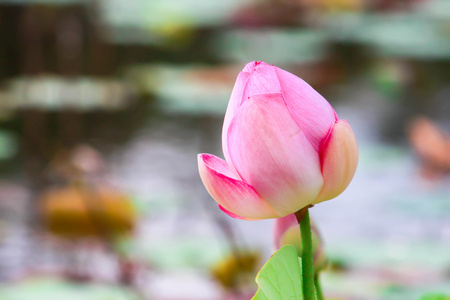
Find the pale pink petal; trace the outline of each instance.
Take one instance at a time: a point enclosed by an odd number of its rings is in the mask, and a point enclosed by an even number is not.
[[[236,219],[247,220],[259,220],[261,219],[256,219],[246,218],[235,214],[226,209],[222,206],[220,204],[218,205],[220,210],[221,210],[225,213],[231,217]]]
[[[225,161],[215,156],[208,154],[198,154],[198,163],[200,176],[206,188],[210,194],[222,207],[236,215],[251,219],[262,219],[275,218],[279,216],[259,194],[248,184],[236,178],[232,171]]]
[[[255,95],[269,93],[280,93],[281,89],[276,72],[274,67],[263,62],[257,62],[254,67],[250,74],[245,87],[243,95],[243,102],[247,101],[248,97]],[[247,66],[243,69],[248,69]]]
[[[253,61],[247,64],[239,74],[232,92],[225,116],[222,133],[222,147],[225,159],[230,165],[234,172],[235,168],[232,163],[229,156],[227,141],[228,141],[227,134],[230,123],[240,106],[251,96],[256,94],[280,92],[281,90],[274,67],[266,63]]]
[[[354,134],[348,122],[344,120],[339,120],[334,126],[324,144],[321,157],[322,159],[322,172],[324,180],[324,185],[322,191],[314,202],[317,203],[337,197],[340,194],[346,189],[355,174],[358,162],[358,148]]]
[[[242,71],[242,72],[246,72],[249,73],[253,72],[253,71],[257,65],[261,63],[261,61],[257,62],[258,61],[254,61],[247,63],[244,67]]]
[[[262,61],[253,61],[248,63],[244,66],[244,67],[242,71],[243,72],[251,73],[258,67],[272,66]]]
[[[323,182],[320,166],[319,154],[313,147],[291,116],[284,102],[282,94],[278,93],[252,96],[243,104],[230,124],[228,135],[228,150],[232,161],[241,178],[255,189],[281,217],[293,213],[311,203],[315,199],[322,188]]]
[[[275,221],[274,235],[274,239],[275,249],[279,249],[281,245],[280,241],[285,232],[291,227],[295,225],[298,226],[298,222],[294,214],[290,214],[286,216],[281,218],[277,218]],[[299,234],[299,238],[300,240],[300,236]]]
[[[278,77],[278,81],[281,87],[286,104],[299,127],[303,130],[315,149],[319,151],[322,143],[326,137],[330,128],[338,118],[334,110],[325,98],[324,98],[308,84],[298,77],[288,72],[274,66]]]
[[[224,121],[222,132],[222,147],[225,158],[227,162],[230,162],[229,157],[227,143],[227,134],[229,125],[232,119],[236,113],[240,106],[247,80],[250,74],[246,72],[240,72],[238,76],[230,98],[225,116]],[[230,166],[234,171],[234,166],[230,165]]]

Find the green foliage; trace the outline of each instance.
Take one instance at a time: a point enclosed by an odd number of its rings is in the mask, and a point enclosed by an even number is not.
[[[450,300],[450,295],[447,295],[439,293],[429,293],[424,295],[419,299],[422,300]]]
[[[280,249],[269,259],[256,276],[256,282],[259,288],[252,300],[303,300],[304,298],[302,292],[302,277],[301,258],[299,258],[295,247],[291,245],[286,245]]]

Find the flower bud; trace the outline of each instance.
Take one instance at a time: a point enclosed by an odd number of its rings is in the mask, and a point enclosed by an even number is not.
[[[275,248],[278,249],[285,245],[291,244],[296,247],[299,257],[301,257],[302,250],[301,235],[299,226],[296,218],[294,214],[292,214],[282,218],[278,218],[275,222],[274,240],[275,244]],[[315,223],[311,220],[312,241],[313,257],[313,265],[315,274],[316,274],[325,268],[328,264],[328,260],[325,254],[323,247],[323,242],[320,235]]]
[[[223,125],[222,142],[225,161],[211,154],[198,154],[198,160],[200,176],[207,190],[216,201],[221,209],[232,217],[244,219],[262,219],[283,217],[296,212],[306,206],[334,198],[344,191],[349,184],[356,170],[358,159],[358,149],[352,129],[345,120],[340,120],[330,104],[317,92],[303,80],[292,74],[263,62],[250,62],[239,74],[229,102]]]

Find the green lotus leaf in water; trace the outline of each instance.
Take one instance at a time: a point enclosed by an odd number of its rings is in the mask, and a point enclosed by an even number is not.
[[[278,250],[266,263],[259,272],[256,277],[256,282],[258,285],[258,290],[252,300],[304,300],[302,292],[302,279],[301,258],[299,258],[295,247],[291,245],[286,245]]]

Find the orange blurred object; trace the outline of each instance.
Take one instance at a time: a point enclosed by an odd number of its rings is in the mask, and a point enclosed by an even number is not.
[[[413,121],[409,127],[409,138],[414,149],[420,158],[422,163],[423,173],[426,177],[434,177],[437,175],[446,174],[450,172],[450,136],[442,130],[432,121],[424,117],[418,117]]]
[[[41,201],[43,208],[43,215],[45,223],[49,231],[57,235],[70,238],[87,237],[99,237],[108,239],[132,233],[136,222],[136,214],[133,204],[129,198],[123,194],[104,187],[94,189],[81,186],[72,185],[67,187],[50,189],[42,196]]]

